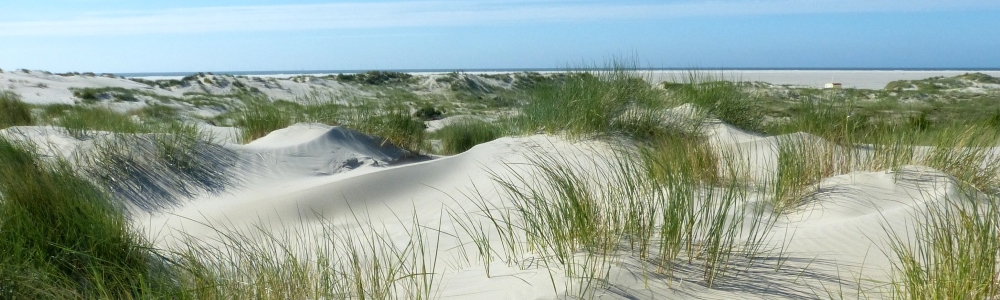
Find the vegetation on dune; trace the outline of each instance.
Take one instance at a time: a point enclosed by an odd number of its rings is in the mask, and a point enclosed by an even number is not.
[[[1,129],[13,126],[18,126],[33,125],[33,118],[30,107],[21,101],[18,95],[9,91],[2,91],[0,94],[0,129]]]
[[[55,125],[65,128],[69,134],[77,138],[82,139],[92,137],[94,131],[104,131],[118,133],[128,133],[132,134],[146,132],[147,130],[144,125],[123,114],[118,113],[105,108],[93,107],[74,107],[70,110],[57,112],[58,117],[55,122]]]
[[[168,282],[159,277],[156,260],[148,250],[147,246],[129,226],[124,216],[101,190],[84,179],[64,161],[51,165],[38,161],[30,147],[0,139],[0,238],[0,286],[0,296],[10,299],[53,298],[136,298],[167,287]]]
[[[665,84],[664,87],[675,101],[681,103],[690,103],[701,109],[701,112],[745,130],[753,132],[760,132],[763,128],[763,110],[757,97],[750,93],[747,85],[741,82],[733,82],[724,80],[721,76],[717,77],[697,72],[689,72],[683,83]]]
[[[416,154],[422,153],[425,147],[426,125],[420,120],[413,117],[408,106],[398,104],[386,106],[362,105],[351,108],[354,110],[347,116],[346,127],[383,139],[383,145],[390,144],[401,148]]]
[[[763,131],[773,134],[786,134],[798,132],[805,132],[820,136],[832,142],[844,144],[849,144],[853,142],[852,137],[865,135],[868,130],[872,129],[871,125],[872,117],[869,113],[855,110],[851,102],[843,102],[831,100],[824,100],[804,99],[787,108],[784,114],[788,116],[783,121],[771,123]]]
[[[995,77],[978,72],[974,73],[967,73],[956,77],[974,82],[981,83],[1000,84],[1000,78]]]
[[[265,136],[269,133],[276,130],[285,128],[293,124],[293,114],[286,108],[276,105],[267,99],[251,99],[246,102],[246,106],[237,113],[235,125],[241,128],[242,135],[241,140],[244,144]]]
[[[528,92],[544,84],[550,84],[564,78],[566,74],[544,75],[533,72],[526,72],[507,74],[469,74],[462,72],[453,72],[436,79],[437,83],[447,83],[455,99],[461,102],[481,104],[493,109],[516,107],[522,105]]]
[[[996,194],[983,194],[975,190],[963,189],[957,195],[949,198],[943,203],[932,204],[927,210],[918,216],[914,238],[908,240],[905,234],[888,229],[894,235],[890,241],[889,254],[896,258],[893,264],[892,296],[896,299],[990,299],[1000,294],[1000,274],[997,270],[1000,265],[1000,199]]]
[[[150,211],[155,211],[172,207],[193,196],[207,194],[216,194],[239,183],[232,171],[239,159],[236,153],[212,142],[194,126],[177,124],[159,129],[156,133],[137,135],[112,135],[94,141],[93,150],[75,158],[76,162],[88,177],[118,199],[129,202],[135,207]]]
[[[620,254],[638,258],[643,264],[644,276],[672,276],[680,269],[697,269],[706,285],[711,287],[715,281],[733,273],[733,262],[737,260],[752,265],[769,234],[773,216],[760,206],[748,206],[749,189],[738,180],[718,181],[718,177],[737,178],[738,168],[715,169],[717,156],[704,152],[687,156],[665,155],[647,147],[641,151],[618,149],[609,157],[577,160],[557,154],[541,154],[523,171],[511,170],[511,176],[494,175],[495,180],[512,203],[512,213],[491,215],[493,229],[501,237],[499,249],[507,249],[508,253],[480,255],[497,255],[513,264],[524,251],[540,253],[547,265],[558,265],[575,289],[569,292],[576,297],[591,297],[604,286],[602,279]],[[504,211],[499,207],[492,207],[481,200],[479,209],[483,211]],[[693,142],[698,140],[678,139],[674,142]],[[744,222],[761,225],[744,228]],[[693,149],[695,145],[674,147]],[[514,243],[518,240],[522,235],[525,243]],[[580,261],[580,254],[585,255],[584,263]]]
[[[678,175],[690,176],[692,180],[711,185],[721,183],[722,179],[737,180],[737,178],[722,178],[724,171],[721,167],[720,159],[722,154],[712,148],[706,137],[693,133],[676,132],[659,139],[641,151],[643,162],[647,167],[648,174],[654,181],[665,184]],[[727,175],[739,175],[734,172]]]
[[[411,74],[399,72],[385,71],[368,71],[368,72],[353,74],[338,74],[336,77],[337,81],[358,83],[370,85],[403,84],[412,83],[413,77]]]
[[[85,103],[92,103],[103,100],[124,101],[131,102],[140,101],[136,96],[140,95],[159,98],[162,97],[155,94],[141,91],[122,88],[108,87],[104,87],[102,88],[84,88],[72,89],[74,97],[77,97]]]
[[[993,77],[989,75],[981,73],[968,73],[952,77],[934,77],[918,80],[901,80],[889,82],[884,90],[894,91],[913,90],[932,93],[939,92],[944,90],[965,88],[970,87],[976,84],[1000,84],[1000,78]]]
[[[0,297],[7,299],[206,299],[229,298],[282,299],[318,298],[385,299],[430,299],[434,293],[438,249],[429,230],[417,225],[410,226],[411,243],[400,246],[382,238],[388,233],[358,235],[328,225],[320,240],[284,240],[279,236],[253,232],[236,233],[230,228],[210,224],[223,238],[214,243],[191,239],[176,249],[154,249],[131,228],[115,199],[87,180],[66,161],[51,163],[39,160],[30,146],[15,144],[0,138],[0,252]],[[301,253],[290,245],[314,242],[325,247]],[[115,165],[115,161],[96,159],[96,164]],[[159,140],[176,146],[176,140]]]
[[[146,107],[130,112],[130,113],[138,116],[144,123],[159,124],[171,124],[179,122],[181,118],[181,112],[175,107],[159,104],[153,104]]]
[[[329,99],[325,100],[313,99],[315,100],[310,100],[303,104],[301,108],[298,122],[320,123],[333,126],[340,125],[343,121],[344,110],[345,106]]]
[[[937,169],[955,177],[960,183],[988,193],[995,194],[1000,193],[1000,157],[995,150],[1000,144],[1000,133],[987,127],[977,126],[964,127],[938,132],[932,137],[933,144],[917,158],[916,163]]]
[[[273,131],[285,128],[297,122],[311,122],[337,126],[343,126],[384,139],[383,144],[392,144],[416,154],[421,153],[425,147],[425,126],[420,118],[413,113],[407,105],[393,99],[380,102],[367,99],[353,99],[357,102],[350,105],[342,105],[331,99],[322,100],[318,98],[307,99],[304,104],[280,100],[273,100],[261,97],[248,97],[244,99],[245,107],[232,114],[235,119],[235,125],[243,131],[242,142],[247,143],[262,137]]]
[[[444,112],[429,104],[425,104],[424,106],[418,109],[413,115],[415,117],[425,121],[430,120],[437,120],[442,118]]]
[[[414,215],[414,223],[403,230],[412,238],[401,245],[384,237],[390,236],[389,232],[372,230],[373,225],[356,220],[355,226],[366,230],[343,230],[325,222],[315,238],[309,238],[302,232],[271,233],[264,230],[237,233],[231,228],[211,224],[218,231],[220,239],[214,243],[192,239],[187,241],[178,251],[183,269],[179,269],[177,280],[184,289],[184,296],[189,298],[323,299],[433,299],[437,297],[436,285],[440,275],[433,273],[438,264],[438,234],[434,233],[435,228],[425,228]],[[301,245],[320,245],[312,249]]]
[[[474,120],[464,119],[444,127],[434,132],[433,137],[440,139],[442,144],[441,152],[444,154],[457,154],[468,150],[477,145],[491,141],[504,136],[508,133],[507,129],[493,122],[489,122],[481,120]]]
[[[997,259],[1000,255],[1000,156],[995,152],[1000,141],[1000,106],[996,92],[974,90],[1000,81],[986,74],[892,82],[883,90],[826,90],[776,87],[762,83],[732,82],[698,72],[658,89],[629,62],[615,61],[606,68],[570,71],[557,75],[526,73],[475,76],[456,72],[437,79],[451,88],[436,97],[416,88],[411,74],[376,71],[335,76],[335,80],[360,86],[358,95],[315,95],[289,102],[246,91],[242,83],[200,74],[180,81],[240,88],[232,96],[190,92],[177,104],[142,91],[112,88],[74,90],[82,105],[30,106],[8,91],[0,94],[0,128],[38,123],[62,126],[73,136],[94,141],[93,151],[72,161],[41,161],[30,146],[0,140],[0,298],[247,298],[270,299],[309,298],[434,299],[440,239],[453,237],[476,252],[488,275],[496,262],[564,273],[566,297],[589,298],[608,286],[611,268],[624,265],[640,267],[643,280],[686,280],[714,288],[727,279],[752,277],[758,265],[782,273],[786,238],[769,245],[776,220],[813,201],[828,177],[859,171],[901,172],[908,165],[923,165],[946,173],[957,189],[944,203],[929,203],[910,232],[898,235],[887,225],[893,281],[884,286],[898,299],[990,298],[1000,294]],[[300,121],[346,126],[419,155],[429,148],[428,139],[440,139],[441,154],[456,154],[503,136],[544,132],[576,139],[603,138],[604,156],[580,149],[539,152],[526,164],[512,164],[492,173],[502,205],[476,192],[470,195],[479,211],[450,211],[454,232],[426,227],[415,215],[413,224],[403,224],[410,241],[391,240],[362,221],[347,227],[328,224],[316,235],[235,229],[210,223],[220,238],[210,241],[190,239],[171,249],[154,249],[129,227],[120,200],[150,211],[167,207],[175,197],[222,190],[234,180],[229,171],[239,157],[207,138],[195,125],[182,123],[184,106],[225,110],[212,121],[240,127],[245,144]],[[762,167],[742,149],[720,146],[699,126],[710,117],[753,133],[774,136],[759,139],[771,156]],[[493,114],[485,118],[466,118],[427,134],[424,121],[441,119],[446,108],[449,115],[475,112]],[[136,101],[163,100],[123,114],[93,105],[102,100]],[[690,103],[693,117],[669,109]],[[153,85],[173,87],[173,83],[149,82]]]
[[[530,91],[527,103],[521,108],[520,115],[512,121],[525,131],[539,131],[558,134],[566,134],[572,137],[613,136],[624,136],[640,140],[652,138],[669,129],[665,128],[661,114],[665,101],[664,94],[650,85],[640,74],[622,63],[613,63],[611,68],[602,71],[586,72],[572,72],[563,80],[539,85]]]
[[[174,87],[186,85],[184,81],[174,79],[168,80],[149,80],[138,78],[129,78],[129,80],[144,84],[151,86],[158,87],[164,89],[169,89]]]

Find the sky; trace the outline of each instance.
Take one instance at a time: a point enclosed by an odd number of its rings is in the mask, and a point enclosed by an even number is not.
[[[627,0],[611,1],[585,0],[384,0],[380,1],[264,0],[187,0],[159,1],[109,0],[37,0],[29,1],[3,1],[0,8],[0,68],[109,73],[231,71],[550,68],[599,66],[616,59],[635,61],[644,68],[1000,68],[1000,1],[994,0]]]

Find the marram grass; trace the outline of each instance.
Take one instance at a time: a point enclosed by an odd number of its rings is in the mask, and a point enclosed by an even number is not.
[[[508,250],[527,249],[548,258],[546,263],[561,266],[569,279],[579,275],[580,270],[601,270],[613,263],[613,256],[623,253],[651,262],[655,274],[670,276],[679,265],[693,265],[700,269],[705,284],[711,286],[719,278],[731,273],[730,261],[737,255],[753,258],[772,227],[771,215],[762,209],[743,214],[749,194],[748,188],[733,180],[716,187],[709,184],[720,182],[715,175],[709,175],[708,169],[715,171],[715,164],[706,161],[708,156],[683,157],[663,159],[667,155],[650,157],[654,163],[644,164],[637,149],[618,149],[611,156],[577,160],[562,155],[540,154],[523,171],[521,166],[509,166],[512,176],[495,175],[495,181],[501,188],[503,196],[509,198],[513,206],[510,214],[496,213],[491,215],[493,229],[501,236],[523,236],[524,245],[507,244],[519,239],[501,239],[499,248]],[[595,265],[580,264],[580,254],[586,258],[603,257],[603,261]],[[743,228],[745,222],[764,225]],[[724,175],[728,179],[736,176]]]
[[[563,80],[542,83],[530,90],[527,104],[521,107],[520,115],[513,122],[525,131],[532,132],[540,131],[555,134],[562,134],[577,138],[587,138],[597,136],[623,136],[641,140],[656,136],[664,130],[663,123],[659,111],[665,103],[664,92],[654,88],[648,81],[646,76],[631,66],[618,62],[613,62],[605,69],[593,71],[570,71]]]
[[[9,299],[37,298],[42,299],[105,298],[126,299],[160,293],[169,288],[160,276],[155,258],[144,241],[132,230],[124,216],[101,190],[82,177],[65,162],[47,163],[39,160],[29,146],[15,144],[0,138],[0,238],[0,283],[0,296]]]
[[[448,125],[434,132],[433,136],[441,140],[442,147],[441,152],[444,154],[457,154],[468,150],[477,145],[494,140],[507,134],[508,130],[503,125],[493,122],[489,122],[481,120],[470,120],[464,119]]]
[[[919,216],[915,228],[914,238],[908,240],[901,234],[888,229],[892,235],[888,254],[896,259],[893,266],[892,296],[896,299],[991,299],[1000,295],[1000,223],[1000,200],[997,195],[988,195],[969,189],[962,189],[958,195],[948,198],[942,203],[932,204]]]
[[[242,131],[241,142],[247,143],[265,136],[273,131],[285,128],[293,124],[293,117],[290,111],[272,103],[269,99],[253,99],[246,101],[244,108],[239,111],[236,120],[236,124]]]
[[[1,129],[13,126],[18,126],[33,125],[33,118],[30,107],[26,103],[22,102],[17,94],[9,91],[2,91],[0,94],[0,129]]]

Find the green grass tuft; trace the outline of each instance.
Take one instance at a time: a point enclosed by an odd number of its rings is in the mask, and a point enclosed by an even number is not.
[[[896,279],[892,282],[893,298],[898,299],[991,299],[1000,294],[1000,241],[1000,199],[995,195],[985,195],[966,189],[957,196],[946,199],[943,203],[934,204],[919,217],[923,217],[916,226],[915,238],[908,240],[887,228],[893,236],[890,241],[890,254],[896,258],[893,271]]]
[[[358,83],[370,85],[403,84],[412,83],[413,81],[413,75],[406,73],[387,71],[368,71],[368,72],[353,74],[339,74],[335,77],[338,81]]]
[[[254,99],[247,101],[246,106],[237,113],[236,125],[242,130],[241,142],[247,143],[265,136],[273,131],[285,128],[293,124],[293,116],[288,108],[283,108],[275,104],[266,99]]]
[[[525,246],[511,244],[516,238],[501,239],[502,249],[529,249],[555,264],[563,267],[568,278],[589,278],[601,282],[605,270],[618,254],[632,255],[648,263],[645,267],[657,276],[671,276],[684,263],[700,270],[705,284],[710,287],[718,279],[730,273],[732,259],[739,254],[752,260],[769,234],[774,219],[763,209],[754,209],[746,215],[742,206],[749,198],[749,189],[738,180],[731,180],[716,186],[711,184],[715,178],[737,178],[738,168],[725,166],[721,175],[716,174],[717,157],[709,151],[685,156],[658,152],[669,148],[651,148],[641,149],[617,149],[613,155],[577,160],[563,154],[540,154],[528,164],[528,169],[518,171],[508,165],[513,174],[506,177],[494,174],[494,179],[514,205],[512,216],[489,214],[500,237],[524,235]],[[703,140],[686,137],[672,140],[678,143],[688,142],[692,144],[671,149],[697,149]],[[582,253],[586,254],[589,262],[579,265],[578,257]],[[479,204],[481,210],[493,210],[485,204]],[[745,229],[744,222],[757,225]],[[581,291],[578,296],[585,296],[589,292]]]
[[[137,122],[128,116],[105,108],[75,106],[68,110],[58,112],[58,116],[55,120],[55,125],[63,127],[73,136],[80,139],[92,137],[92,131],[104,131],[118,133],[128,133],[132,134],[144,132],[148,130],[143,124]]]
[[[168,123],[178,121],[180,116],[180,113],[177,108],[160,104],[155,104],[142,108],[135,112],[141,119],[158,123]]]
[[[677,102],[694,104],[708,114],[736,127],[753,132],[761,132],[763,128],[763,111],[758,102],[758,98],[751,93],[746,85],[740,82],[725,81],[721,75],[717,77],[696,72],[689,72],[683,84],[668,84],[664,86]]]
[[[441,139],[442,145],[441,152],[445,154],[456,154],[466,151],[479,144],[485,143],[496,139],[506,134],[506,130],[498,124],[480,120],[463,120],[444,127],[434,133],[435,137]]]
[[[570,72],[564,80],[546,82],[540,83],[529,92],[529,101],[521,109],[521,115],[515,121],[524,131],[535,132],[540,131],[557,134],[565,134],[571,137],[583,138],[597,136],[624,136],[641,140],[655,137],[665,130],[659,110],[663,107],[665,98],[663,92],[654,88],[633,66],[625,62],[612,62],[610,67],[596,71]]]
[[[115,209],[107,196],[72,170],[66,163],[58,163],[52,166],[38,160],[30,148],[0,139],[0,237],[0,290],[0,297],[9,299],[102,298],[136,298],[154,289],[158,281],[151,263],[153,259],[147,250],[147,246],[129,226],[121,212]]]
[[[426,131],[426,127],[423,121],[413,117],[408,107],[401,105],[392,105],[379,107],[363,104],[354,109],[348,117],[346,126],[366,134],[378,137],[383,139],[383,144],[391,144],[416,154],[423,153]]]
[[[21,101],[18,95],[9,91],[0,92],[0,129],[1,129],[13,126],[24,126],[33,124],[33,119],[30,107]]]

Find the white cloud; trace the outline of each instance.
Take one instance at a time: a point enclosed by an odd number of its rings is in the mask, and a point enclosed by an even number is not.
[[[600,20],[641,19],[658,19],[709,16],[753,15],[868,12],[923,11],[966,9],[1000,9],[1000,1],[977,0],[808,0],[700,1],[647,2],[541,1],[442,1],[403,1],[370,3],[354,2],[328,4],[220,7],[173,9],[152,11],[104,12],[84,14],[72,19],[0,22],[0,36],[51,36],[118,35],[161,33],[186,33],[283,31],[328,29],[488,25],[493,24],[534,22],[580,22]]]

